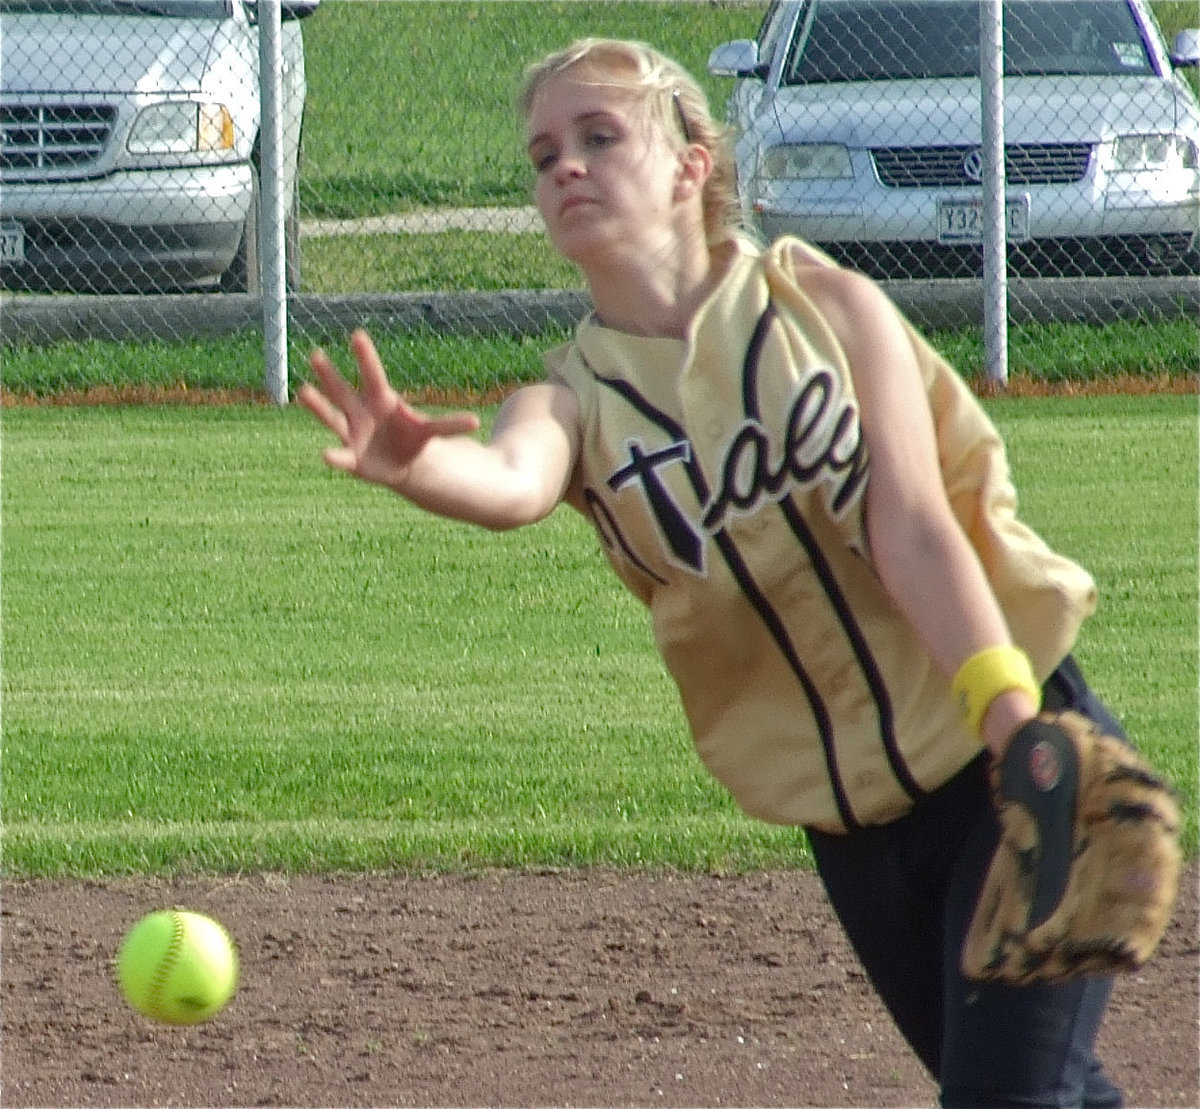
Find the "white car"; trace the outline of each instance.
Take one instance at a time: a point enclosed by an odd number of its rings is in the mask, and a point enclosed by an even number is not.
[[[0,0],[0,286],[21,289],[62,289],[87,292],[154,291],[215,285],[229,291],[254,291],[258,285],[259,131],[260,122],[257,5],[246,0]],[[283,128],[289,283],[298,285],[297,175],[306,81],[299,19],[314,11],[318,0],[283,0]]]
[[[711,52],[709,72],[736,78],[728,115],[737,132],[739,194],[745,218],[769,239],[788,231],[819,245],[840,261],[878,277],[972,276],[981,272],[981,87],[979,77],[979,0],[776,0],[765,15],[756,39],[726,43]],[[1175,67],[1200,64],[1200,30],[1180,32],[1170,52],[1145,0],[1004,0],[1006,194],[1010,268],[1015,274],[1052,276],[1194,272],[1200,255],[1200,104]]]

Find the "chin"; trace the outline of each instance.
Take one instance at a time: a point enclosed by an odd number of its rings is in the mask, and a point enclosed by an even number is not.
[[[593,229],[571,229],[551,236],[551,241],[559,253],[567,260],[581,267],[611,253],[614,245],[610,237],[599,233]]]

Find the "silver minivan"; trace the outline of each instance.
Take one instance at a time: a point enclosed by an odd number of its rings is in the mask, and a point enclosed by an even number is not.
[[[260,121],[257,4],[248,0],[0,0],[0,284],[7,288],[115,292],[215,287],[230,291],[254,291],[257,286]],[[296,191],[306,82],[299,20],[317,8],[317,0],[282,0],[284,174],[289,284],[300,282]]]
[[[739,191],[745,217],[770,238],[789,231],[820,245],[840,261],[878,277],[971,276],[981,272],[981,116],[979,0],[774,0],[755,38],[722,44],[709,56],[710,73],[737,78],[728,106],[736,130]],[[1176,68],[1200,62],[1200,31],[1182,31],[1169,49],[1145,0],[1004,0],[1006,173],[1010,267],[1022,275],[1073,276],[1194,272],[1200,257],[1200,103]]]

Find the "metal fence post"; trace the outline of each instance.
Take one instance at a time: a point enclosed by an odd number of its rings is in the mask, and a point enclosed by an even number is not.
[[[260,131],[260,214],[259,218],[262,314],[264,333],[265,387],[274,402],[283,406],[288,400],[287,364],[287,317],[283,179],[282,57],[281,0],[260,0],[258,7],[259,35],[259,75],[261,114]]]
[[[1003,0],[980,0],[980,52],[983,190],[983,317],[986,374],[989,380],[1005,386],[1008,376],[1007,325],[1007,248],[1005,169],[1004,98]]]

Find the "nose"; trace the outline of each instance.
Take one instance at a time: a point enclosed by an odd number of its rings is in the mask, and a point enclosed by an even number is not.
[[[586,168],[584,160],[577,148],[572,147],[563,148],[555,162],[553,175],[556,183],[563,184],[583,176]]]

